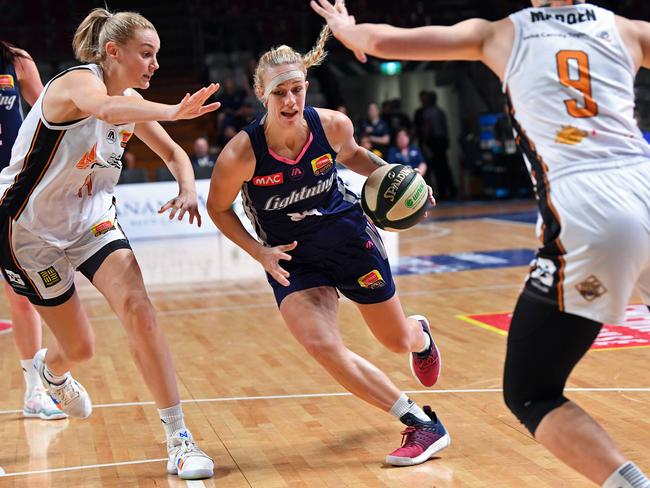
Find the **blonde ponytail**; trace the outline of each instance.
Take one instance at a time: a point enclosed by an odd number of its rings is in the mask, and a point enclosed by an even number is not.
[[[141,15],[134,12],[120,12],[113,14],[102,8],[94,8],[77,28],[73,40],[73,47],[75,56],[79,61],[89,63],[102,63],[106,57],[105,45],[110,41],[123,45],[132,37],[138,29],[150,29],[155,31],[153,24]]]

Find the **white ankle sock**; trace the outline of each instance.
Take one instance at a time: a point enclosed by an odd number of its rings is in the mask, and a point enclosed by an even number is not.
[[[41,380],[38,373],[34,367],[33,359],[26,359],[20,361],[21,367],[23,372],[26,388],[26,397],[32,392],[35,387],[42,384]]]
[[[64,383],[66,379],[68,374],[67,372],[62,375],[58,375],[50,371],[47,365],[48,364],[44,364],[44,369],[43,374],[45,378],[50,384],[55,385],[60,385]]]
[[[602,488],[650,488],[650,481],[639,469],[633,462],[626,462],[615,471],[605,482],[602,486]]]
[[[181,429],[187,429],[184,423],[184,416],[180,402],[178,404],[168,408],[162,409],[158,409],[159,415],[167,438],[169,438],[177,431]]]
[[[423,353],[428,351],[431,346],[431,339],[429,335],[423,330],[423,334],[425,338],[425,345],[423,349],[417,352],[419,353]]]
[[[431,420],[417,404],[408,398],[406,394],[402,393],[389,412],[393,416],[399,420],[405,413],[410,413],[423,422],[430,422]]]

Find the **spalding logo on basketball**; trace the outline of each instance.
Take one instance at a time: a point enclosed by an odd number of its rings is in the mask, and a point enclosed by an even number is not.
[[[425,181],[419,173],[409,166],[396,164],[390,164],[381,167],[374,171],[367,179],[363,186],[361,202],[364,211],[377,227],[390,231],[399,231],[407,229],[413,226],[422,219],[429,206],[428,190]]]

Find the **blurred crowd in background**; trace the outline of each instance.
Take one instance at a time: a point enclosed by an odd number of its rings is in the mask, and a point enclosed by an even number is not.
[[[404,62],[373,59],[362,65],[333,39],[327,46],[330,53],[324,65],[309,72],[308,105],[343,111],[354,121],[358,143],[390,162],[410,165],[423,173],[441,201],[483,198],[530,198],[533,191],[504,110],[505,101],[499,81],[484,67],[475,63],[453,62]],[[165,127],[190,155],[197,178],[209,178],[220,151],[227,141],[264,111],[251,86],[258,56],[272,45],[288,44],[304,53],[312,47],[321,26],[319,18],[312,13],[306,0],[241,0],[237,2],[194,0],[171,2],[136,0],[106,2],[109,10],[137,10],[154,23],[161,37],[160,66],[146,95],[148,99],[170,102],[180,99],[183,94],[211,81],[222,84],[216,96],[223,106],[211,117],[171,124]],[[53,2],[37,0],[3,5],[0,25],[5,39],[31,52],[45,81],[63,69],[76,64],[72,56],[71,41],[76,24],[94,7],[104,7],[104,1],[81,0]],[[392,1],[348,0],[347,5],[358,21],[385,22],[400,26],[436,24],[449,25],[473,16],[496,20],[531,4],[524,0],[398,0]],[[163,163],[133,137],[123,158],[122,184],[173,179]],[[644,133],[650,126],[650,76],[642,71],[637,82],[637,120]],[[629,17],[650,20],[650,3],[630,0],[592,2]]]

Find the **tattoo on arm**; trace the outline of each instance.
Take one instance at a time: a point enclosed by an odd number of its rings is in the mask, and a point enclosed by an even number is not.
[[[366,150],[368,157],[373,164],[378,167],[385,166],[383,165],[389,164],[381,158],[379,157],[371,151],[366,149]]]

